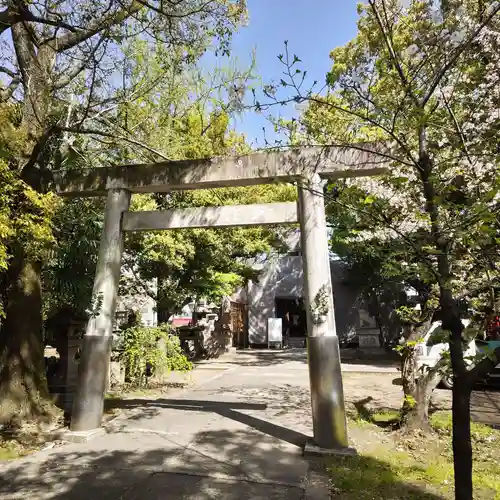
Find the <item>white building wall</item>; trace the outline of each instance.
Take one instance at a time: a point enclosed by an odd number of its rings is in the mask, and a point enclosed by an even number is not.
[[[275,316],[275,298],[303,298],[303,269],[301,256],[283,256],[275,260],[269,262],[264,266],[258,281],[249,283],[247,290],[249,344],[267,344],[267,319]],[[333,291],[337,334],[342,337],[350,333],[355,333],[360,324],[359,312],[362,305],[357,293],[344,282],[344,274],[342,265],[340,261],[331,261],[331,267],[332,287]]]
[[[250,282],[247,291],[249,342],[251,344],[263,344],[267,343],[267,322],[268,318],[275,317],[275,300],[277,297],[282,298],[298,298],[302,296],[303,290],[303,282],[302,261],[300,256],[284,256],[265,265],[258,282]]]

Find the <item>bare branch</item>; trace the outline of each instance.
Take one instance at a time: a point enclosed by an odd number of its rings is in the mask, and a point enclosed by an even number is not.
[[[66,86],[74,80],[81,72],[85,70],[88,65],[90,61],[95,55],[104,40],[102,36],[99,40],[91,50],[89,54],[85,56],[83,60],[79,59],[75,59],[73,63],[70,68],[67,68],[64,72],[59,78],[55,80],[54,85],[54,89],[60,89]]]
[[[75,127],[57,126],[58,130],[77,134],[81,134],[94,135],[111,138],[116,140],[120,140],[140,147],[154,154],[167,161],[172,161],[172,160],[159,151],[135,139],[96,129],[80,127]]]
[[[465,155],[471,167],[473,164],[466,142],[464,134],[462,129],[458,121],[454,112],[443,91],[441,89],[441,95],[446,108],[453,122],[455,129],[457,133],[460,138]]]
[[[205,11],[208,6],[215,3],[215,0],[208,0],[198,8],[181,14],[176,14],[172,12],[168,12],[164,10],[161,6],[159,8],[153,5],[145,0],[136,0],[145,7],[146,7],[159,14],[168,16],[168,18],[184,18],[198,14]],[[183,0],[178,1],[180,2],[175,2],[174,6],[175,5],[179,5]]]
[[[15,24],[21,21],[26,22],[31,22],[65,29],[69,31],[77,31],[76,28],[60,20],[53,20],[49,18],[39,16],[31,12],[26,5],[22,2],[17,1],[15,7],[8,8],[1,12],[0,13],[0,35]]]
[[[19,77],[19,74],[16,72],[4,66],[0,66],[0,72],[4,73],[5,74],[14,79]]]
[[[143,8],[144,5],[134,0],[128,8],[124,7],[106,18],[97,18],[88,25],[86,29],[73,32],[62,35],[49,42],[57,52],[62,52],[72,48],[82,42],[111,27],[119,24],[139,11]]]
[[[13,25],[15,21],[19,19],[18,14],[7,7],[6,9],[1,12],[0,13],[0,35],[5,31],[9,29]]]
[[[418,162],[413,157],[410,149],[392,130],[375,120],[366,115],[357,112],[352,109],[344,107],[318,97],[299,95],[300,102],[310,101],[320,105],[330,107],[337,110],[358,118],[367,123],[381,129],[388,134],[390,138],[394,140],[402,149],[410,162],[405,162],[405,164],[410,164],[418,169]],[[297,102],[297,98],[291,98],[284,101],[277,101],[271,104],[261,105],[261,108],[266,108],[272,105],[281,105],[284,103]]]

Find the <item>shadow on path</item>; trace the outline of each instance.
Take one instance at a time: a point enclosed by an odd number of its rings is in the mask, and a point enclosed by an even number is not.
[[[110,404],[117,408],[127,409],[146,408],[135,416],[138,418],[143,418],[148,415],[153,416],[158,414],[160,409],[170,409],[182,411],[210,412],[240,423],[265,434],[298,447],[303,447],[308,437],[304,434],[261,419],[257,417],[241,412],[245,410],[250,411],[259,411],[266,410],[267,404],[260,404],[198,400],[178,399],[158,399],[153,401],[140,399],[134,399],[130,400],[111,400]]]
[[[181,449],[165,450],[162,446],[144,451],[119,450],[101,451],[70,451],[62,448],[47,458],[36,467],[27,467],[22,464],[11,466],[8,471],[2,471],[0,479],[0,499],[5,500],[16,500],[21,498],[41,500],[65,499],[70,500],[161,500],[239,500],[263,498],[270,500],[304,500],[304,487],[289,484],[273,483],[272,477],[266,481],[255,479],[255,472],[264,468],[271,471],[288,471],[291,476],[294,472],[288,456],[273,449],[262,449],[262,437],[257,443],[257,436],[237,431],[217,431],[213,432],[201,432],[196,435],[192,450],[185,451]],[[333,462],[332,476],[335,488],[340,488],[340,498],[358,500],[374,497],[367,495],[382,491],[396,493],[398,498],[411,498],[417,500],[439,500],[443,497],[427,493],[415,486],[404,484],[386,462],[362,456]],[[197,447],[242,465],[225,469],[201,452],[197,451]],[[181,471],[175,464],[184,452],[184,465]]]
[[[25,499],[48,500],[60,499],[77,500],[144,500],[209,500],[213,499],[234,500],[265,498],[269,500],[304,500],[304,490],[311,465],[303,459],[299,451],[307,435],[246,413],[265,411],[268,405],[264,403],[224,402],[220,401],[164,398],[156,400],[141,399],[127,400],[110,400],[111,404],[131,411],[134,417],[121,422],[122,428],[109,429],[109,433],[83,445],[67,445],[0,469],[0,498],[4,500]],[[369,498],[364,495],[389,485],[402,498],[438,500],[442,497],[426,493],[414,485],[405,484],[389,464],[371,457],[360,456],[352,460],[331,461],[334,486],[342,488],[341,498],[356,499]],[[160,416],[160,423],[189,421],[190,412],[206,413],[213,417],[200,420],[204,423],[201,429],[186,430],[186,436],[177,434],[166,427],[161,433],[134,431],[133,418],[148,419]],[[229,419],[243,425],[224,425],[224,419]],[[319,461],[311,466],[324,468]]]

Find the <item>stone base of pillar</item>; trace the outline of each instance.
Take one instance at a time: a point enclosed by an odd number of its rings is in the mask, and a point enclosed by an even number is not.
[[[315,443],[311,440],[306,443],[304,450],[304,455],[305,457],[338,456],[357,456],[357,452],[355,448],[347,447],[330,449],[318,447]]]
[[[338,336],[319,336],[317,337],[308,337],[307,341],[313,423],[314,443],[319,447],[325,449],[342,449],[348,447],[347,428],[344,400]]]
[[[83,338],[82,352],[79,366],[79,379],[77,389],[74,397],[71,418],[71,423],[70,427],[71,431],[89,431],[100,427],[102,421],[104,405],[104,397],[108,379],[112,337],[99,335],[85,335]]]
[[[86,431],[67,431],[61,435],[61,439],[68,442],[75,443],[86,443],[92,440],[105,434],[106,430],[102,427]]]

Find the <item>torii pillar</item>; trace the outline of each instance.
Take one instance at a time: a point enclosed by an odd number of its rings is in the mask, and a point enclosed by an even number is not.
[[[82,352],[79,368],[79,379],[73,402],[70,431],[88,431],[101,427],[104,405],[104,395],[106,390],[113,337],[113,324],[116,310],[123,246],[122,215],[128,210],[130,205],[131,193],[124,189],[109,189],[107,196],[105,217],[93,289],[93,302],[92,307],[96,309],[91,315],[87,324],[86,332],[83,338]]]
[[[350,453],[354,452],[348,446],[347,427],[345,411],[338,336],[336,332],[333,296],[332,292],[330,262],[323,190],[324,182],[317,173],[304,179],[299,187],[299,198],[298,202],[304,279],[304,293],[308,336],[307,342],[314,439],[312,443],[306,445],[305,453]]]

